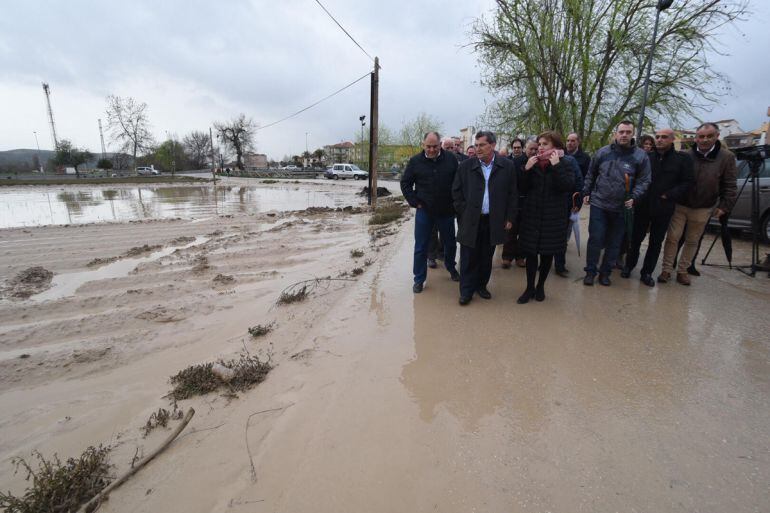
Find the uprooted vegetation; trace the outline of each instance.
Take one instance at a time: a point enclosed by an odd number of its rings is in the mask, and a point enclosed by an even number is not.
[[[22,496],[17,497],[9,493],[0,492],[0,509],[8,513],[54,512],[59,513],[74,513],[109,484],[111,480],[109,473],[110,466],[107,461],[109,447],[91,447],[87,448],[78,458],[70,458],[63,464],[55,454],[52,459],[47,459],[37,451],[32,454],[37,460],[37,469],[33,468],[31,463],[22,458],[16,458],[12,460],[17,472],[21,469],[27,472],[26,480],[31,483]]]
[[[356,267],[350,271],[350,274],[355,277],[360,275],[363,274],[364,270],[364,269],[360,267]]]
[[[388,224],[401,218],[409,211],[409,206],[402,202],[401,198],[397,198],[393,199],[387,199],[382,201],[369,220],[369,225],[381,225]]]
[[[351,258],[359,258],[364,256],[364,251],[360,249],[353,249],[355,250],[351,250],[350,254]]]
[[[274,329],[274,323],[270,323],[264,325],[260,324],[248,328],[248,332],[253,338],[257,338],[266,335]]]
[[[169,379],[174,388],[169,395],[173,400],[180,400],[224,389],[231,395],[235,393],[247,390],[263,381],[272,368],[269,359],[263,362],[257,357],[246,354],[241,354],[238,360],[233,359],[226,361],[221,360],[217,362],[193,365],[181,371]]]
[[[153,430],[158,427],[167,427],[169,420],[181,420],[183,417],[183,411],[179,409],[175,401],[173,404],[173,409],[171,412],[164,408],[160,408],[155,412],[152,413],[143,427],[142,428],[144,438]]]
[[[47,289],[50,288],[54,273],[40,266],[28,268],[20,272],[15,276],[7,281],[5,287],[0,288],[0,297],[6,296],[15,299],[26,299]]]
[[[282,291],[277,301],[277,305],[283,305],[290,304],[303,301],[308,297],[309,293],[307,284],[302,286]]]

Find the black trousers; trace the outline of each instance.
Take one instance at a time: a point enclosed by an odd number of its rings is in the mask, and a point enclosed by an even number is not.
[[[491,245],[490,236],[489,215],[482,215],[478,227],[475,247],[461,245],[460,268],[460,296],[465,297],[471,297],[475,291],[486,287],[491,276],[492,264],[495,247]]]
[[[431,235],[428,251],[428,258],[434,260],[444,260],[444,256],[443,241],[440,240],[438,226],[434,225]]]
[[[636,266],[640,256],[640,247],[649,229],[649,236],[648,247],[640,273],[651,275],[656,267],[660,254],[663,242],[670,222],[671,216],[650,216],[649,212],[636,210],[634,214],[634,222],[631,246],[626,256],[625,267],[631,272]]]
[[[521,212],[518,211],[512,224],[512,228],[506,232],[506,239],[503,246],[502,255],[502,260],[511,261],[515,259],[523,258],[524,256],[519,249],[518,241],[521,224]]]

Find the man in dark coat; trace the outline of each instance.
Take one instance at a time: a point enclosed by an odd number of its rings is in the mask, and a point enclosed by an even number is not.
[[[427,276],[427,268],[428,250],[433,226],[437,225],[444,248],[444,262],[452,280],[459,281],[460,277],[456,270],[456,247],[454,210],[452,200],[452,187],[458,167],[457,159],[452,152],[442,151],[440,145],[440,135],[436,132],[428,132],[423,138],[423,151],[409,160],[400,183],[402,192],[409,205],[416,209],[415,222],[415,244],[413,264],[414,281],[413,293],[421,293]]]
[[[640,281],[650,287],[654,287],[655,282],[651,275],[657,264],[661,249],[676,203],[684,198],[694,182],[693,165],[691,157],[683,152],[679,152],[674,149],[674,131],[668,127],[657,131],[655,137],[655,151],[650,153],[651,167],[651,183],[647,193],[634,207],[634,222],[631,246],[627,254],[625,266],[620,276],[628,278],[639,261],[641,243],[649,229],[649,242],[641,272]]]
[[[522,220],[521,210],[526,196],[522,189],[517,187],[519,189],[518,210],[511,229],[507,232],[501,255],[503,269],[509,269],[514,258],[518,267],[525,267],[525,258],[519,247],[519,230]],[[536,155],[538,150],[538,142],[532,138],[528,139],[525,144],[521,139],[516,138],[513,143],[514,153],[507,158],[512,160],[517,178],[517,182],[521,180],[525,165],[528,159]],[[522,149],[516,151],[517,145],[521,147],[523,145]]]
[[[479,131],[475,136],[476,157],[470,158],[461,164],[455,177],[452,193],[455,209],[459,216],[458,240],[461,244],[460,305],[467,305],[471,300],[474,292],[484,299],[490,299],[492,294],[486,289],[491,275],[492,262],[495,246],[504,242],[506,230],[511,229],[516,212],[518,200],[517,183],[512,161],[495,155],[496,136],[491,131]]]
[[[583,180],[586,176],[590,166],[591,158],[589,154],[583,151],[580,138],[578,134],[573,132],[568,135],[566,142],[566,154],[574,158],[578,162]]]

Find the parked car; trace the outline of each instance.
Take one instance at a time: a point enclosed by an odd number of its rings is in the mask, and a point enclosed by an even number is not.
[[[300,169],[298,166],[294,165],[288,165],[283,168],[283,169],[289,171],[299,171]]]
[[[751,223],[752,203],[751,199],[753,179],[746,180],[749,174],[749,167],[747,161],[738,161],[737,169],[738,173],[737,184],[739,195],[735,205],[728,219],[728,227],[743,230],[751,230]],[[770,242],[770,157],[765,159],[764,164],[760,170],[758,179],[759,195],[759,215],[760,225],[759,236],[766,242]],[[712,219],[709,223],[715,226],[719,224],[718,220]]]
[[[358,180],[368,179],[368,172],[362,170],[354,164],[344,163],[335,164],[326,170],[324,174],[327,179],[345,179],[350,178]]]
[[[160,171],[155,169],[153,165],[149,167],[144,166],[142,167],[138,167],[136,168],[137,174],[141,176],[145,176],[160,175]]]

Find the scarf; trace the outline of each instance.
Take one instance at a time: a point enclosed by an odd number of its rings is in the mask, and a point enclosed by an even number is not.
[[[564,158],[564,151],[561,149],[553,148],[537,154],[539,167],[543,170],[550,164],[550,158],[552,154],[556,153],[560,158]]]

